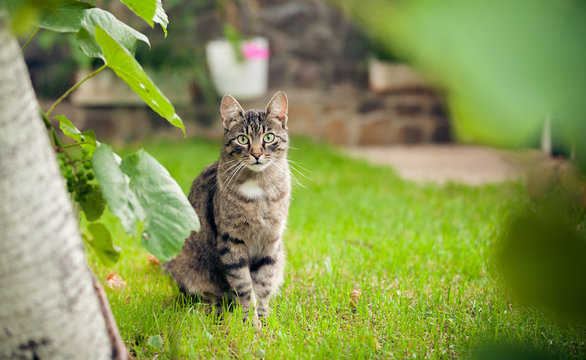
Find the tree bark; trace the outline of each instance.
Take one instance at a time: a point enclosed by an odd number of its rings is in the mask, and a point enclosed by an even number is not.
[[[40,117],[38,105],[19,46],[9,32],[6,17],[0,8],[0,358],[19,359],[100,359],[125,358],[125,348],[115,346],[119,336],[115,324],[108,324],[109,307],[105,298],[100,302],[99,290],[95,288],[91,271],[88,267],[75,215],[52,149],[47,132]]]

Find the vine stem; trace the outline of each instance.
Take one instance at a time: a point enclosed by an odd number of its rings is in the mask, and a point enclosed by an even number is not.
[[[64,145],[61,146],[62,149],[71,148],[71,147],[80,146],[86,144],[91,144],[88,142],[81,142],[79,143],[75,143]]]
[[[22,53],[27,47],[39,31],[40,29],[38,26],[31,35],[27,41],[21,49],[20,51],[21,55]]]
[[[41,114],[41,116],[44,122],[46,127],[50,134],[53,141],[54,145],[58,147],[62,147],[63,146],[61,142],[58,137],[54,127],[46,113],[39,107],[39,110]]]
[[[107,65],[105,64],[75,84],[62,95],[61,96],[61,97],[57,99],[47,111],[46,114],[49,118],[51,114],[58,105],[72,92],[76,89],[82,84],[99,73],[107,67]]]

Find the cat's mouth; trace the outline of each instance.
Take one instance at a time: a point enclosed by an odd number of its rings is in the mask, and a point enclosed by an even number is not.
[[[253,163],[247,164],[247,167],[251,170],[255,172],[259,172],[264,170],[268,167],[269,163],[270,162],[264,162],[262,163],[258,161],[260,160],[257,160]]]

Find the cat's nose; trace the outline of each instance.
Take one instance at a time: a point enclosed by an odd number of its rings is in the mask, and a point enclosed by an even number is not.
[[[257,160],[259,159],[262,154],[263,153],[252,153],[251,155]]]

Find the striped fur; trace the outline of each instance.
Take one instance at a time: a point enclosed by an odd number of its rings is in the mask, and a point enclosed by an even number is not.
[[[287,159],[288,144],[287,123],[287,100],[284,92],[278,92],[271,100],[265,111],[255,110],[246,111],[229,95],[224,96],[221,107],[222,118],[225,129],[224,142],[219,161],[207,166],[193,183],[189,198],[200,219],[202,229],[197,233],[193,232],[185,242],[180,254],[165,266],[183,291],[198,296],[219,307],[224,297],[228,297],[241,304],[246,318],[252,305],[254,317],[262,318],[267,314],[269,299],[278,289],[282,282],[285,257],[282,240],[288,212],[290,195],[290,177]]]

